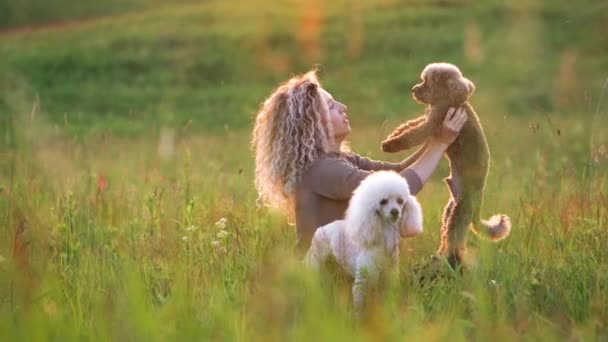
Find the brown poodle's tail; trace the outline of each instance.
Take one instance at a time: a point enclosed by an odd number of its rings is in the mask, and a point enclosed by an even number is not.
[[[492,216],[489,220],[484,220],[478,219],[473,221],[473,230],[478,236],[482,236],[488,238],[493,241],[497,241],[501,240],[505,238],[510,234],[511,228],[511,222],[510,218],[506,215],[502,214]]]

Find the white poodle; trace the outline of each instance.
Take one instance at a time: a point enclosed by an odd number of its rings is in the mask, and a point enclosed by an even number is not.
[[[365,178],[353,193],[344,220],[338,220],[316,229],[311,246],[306,256],[306,262],[313,270],[318,270],[328,257],[332,256],[354,279],[353,290],[353,303],[356,315],[360,315],[365,305],[365,297],[369,283],[375,283],[386,269],[398,266],[400,237],[412,237],[422,233],[422,210],[416,198],[410,194],[409,187],[405,179],[393,171],[378,171]]]

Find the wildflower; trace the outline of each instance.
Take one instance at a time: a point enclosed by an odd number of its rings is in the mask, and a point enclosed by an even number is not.
[[[186,227],[186,231],[189,232],[191,232],[197,229],[197,227],[193,225],[189,225],[191,226]]]
[[[460,293],[463,297],[472,301],[472,302],[476,302],[477,299],[476,298],[471,292],[465,291],[461,291]]]
[[[188,235],[187,237],[186,235],[182,237],[183,242],[184,241],[187,241],[188,239]]]
[[[174,155],[175,151],[175,130],[171,128],[166,127],[162,127],[160,133],[158,148],[158,155],[164,160],[170,159]]]
[[[43,309],[47,315],[54,316],[57,314],[57,307],[56,303],[49,299],[50,298],[45,298],[42,303]]]
[[[217,227],[222,230],[226,229],[227,219],[223,217],[215,223],[216,227]]]
[[[216,234],[216,237],[219,239],[224,239],[228,236],[228,232],[226,230],[222,230]]]
[[[537,277],[533,277],[531,281],[531,284],[534,285],[539,285],[540,283],[539,279]]]
[[[109,184],[107,179],[103,175],[99,175],[97,179],[97,189],[99,192],[103,192],[104,191],[108,188]]]
[[[495,280],[491,279],[490,278],[489,283],[490,286],[495,288],[500,286],[500,284]]]
[[[211,242],[211,245],[215,248],[217,248],[221,246],[221,242],[217,240],[215,240]]]
[[[608,149],[605,144],[601,144],[592,150],[592,157],[595,163],[600,163],[600,161],[604,158],[608,159]]]

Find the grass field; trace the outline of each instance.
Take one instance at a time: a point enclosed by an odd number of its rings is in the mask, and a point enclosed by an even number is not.
[[[363,0],[359,1],[253,1],[236,4],[220,1],[162,3],[146,1],[96,3],[57,1],[52,10],[35,1],[0,2],[0,93],[0,330],[3,340],[348,340],[608,340],[608,141],[608,4],[601,1],[478,1]],[[373,310],[373,319],[361,325],[352,320],[349,285],[333,277],[308,274],[294,250],[296,230],[279,214],[256,206],[249,132],[258,106],[280,81],[319,65],[322,82],[335,98],[347,104],[353,129],[351,144],[354,151],[377,159],[398,160],[407,154],[387,155],[379,151],[379,142],[400,122],[418,115],[423,108],[412,100],[409,92],[425,64],[436,61],[455,62],[478,87],[471,101],[480,115],[493,154],[483,214],[507,213],[513,221],[513,234],[499,245],[469,238],[471,266],[462,276],[450,274],[425,287],[416,281],[411,271],[435,251],[439,243],[440,214],[449,194],[441,180],[448,173],[444,162],[419,196],[425,215],[425,233],[402,244],[400,281],[392,279]]]

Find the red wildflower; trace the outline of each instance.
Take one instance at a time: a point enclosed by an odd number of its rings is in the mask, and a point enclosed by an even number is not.
[[[103,192],[104,191],[108,188],[109,184],[107,179],[103,175],[99,175],[97,181],[97,189],[99,192]]]

